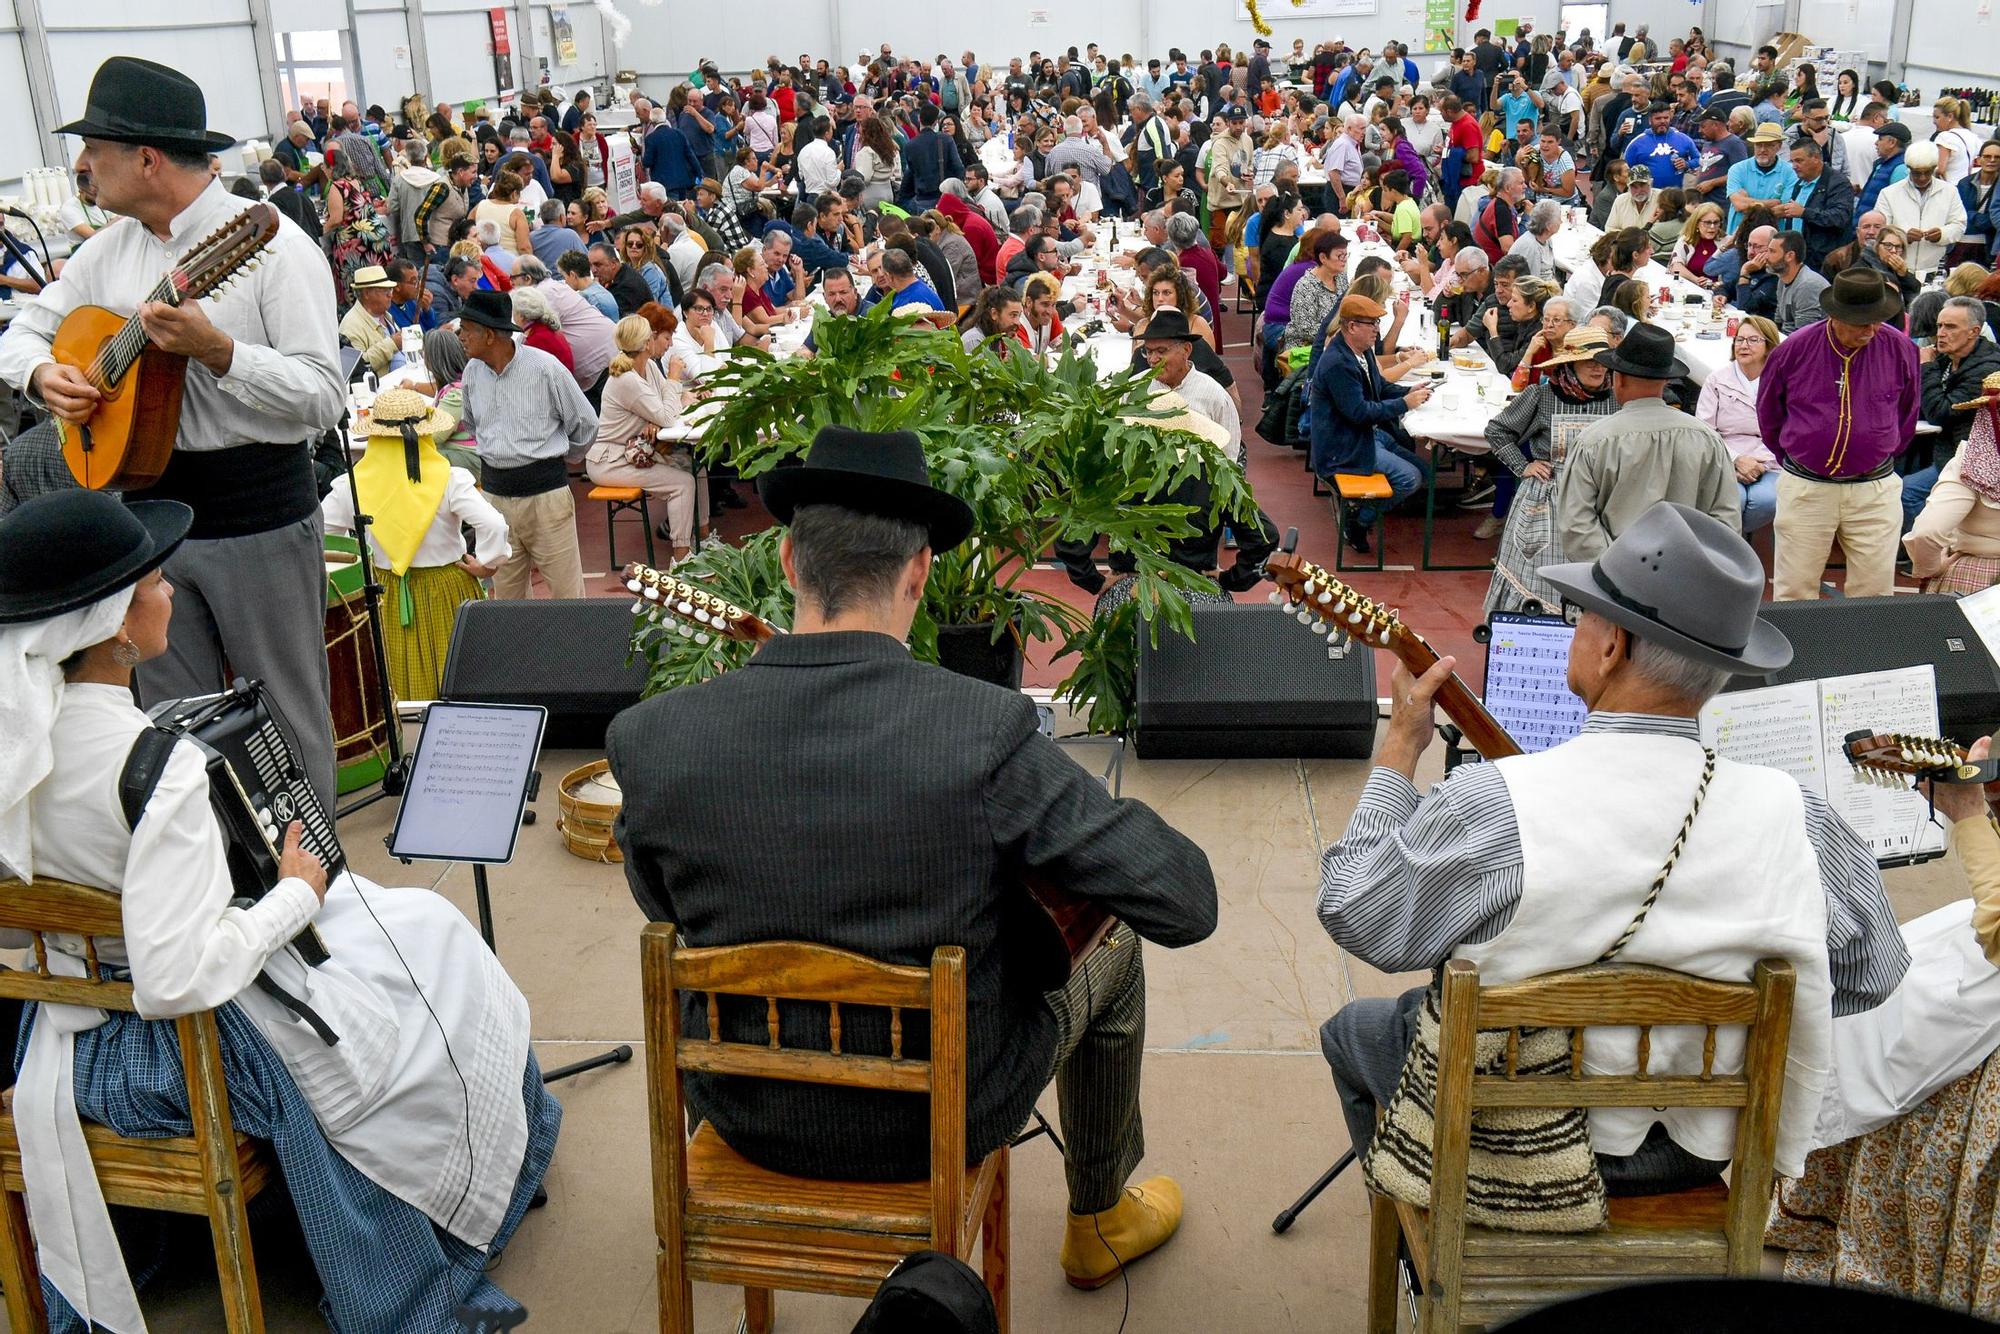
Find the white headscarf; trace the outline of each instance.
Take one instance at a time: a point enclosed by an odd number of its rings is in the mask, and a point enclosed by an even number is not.
[[[34,872],[29,795],[53,768],[52,730],[65,688],[60,664],[72,654],[117,635],[136,588],[130,585],[86,607],[38,621],[0,626],[0,873],[32,881]]]

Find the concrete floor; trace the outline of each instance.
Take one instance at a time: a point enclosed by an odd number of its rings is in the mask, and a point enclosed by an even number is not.
[[[1344,1332],[1361,1328],[1366,1227],[1360,1174],[1349,1171],[1281,1238],[1269,1221],[1346,1147],[1315,1033],[1318,1023],[1349,995],[1388,995],[1420,979],[1386,976],[1337,952],[1313,916],[1319,840],[1337,836],[1366,772],[1358,761],[1127,761],[1125,793],[1144,799],[1209,851],[1221,891],[1220,927],[1211,939],[1185,951],[1148,950],[1147,1158],[1140,1174],[1173,1173],[1187,1191],[1183,1234],[1131,1271],[1129,1329]],[[656,1327],[644,1077],[637,1063],[590,1073],[557,1087],[566,1113],[545,1209],[531,1213],[496,1270],[496,1281],[529,1308],[535,1329],[632,1332]],[[553,797],[543,798],[539,822],[523,832],[516,861],[491,876],[498,952],[530,1000],[539,1059],[551,1067],[625,1041],[640,1046],[642,1029],[635,942],[643,921],[618,870],[568,855],[555,832]],[[1065,1204],[1059,1159],[1045,1139],[1019,1151],[1013,1225],[1016,1330],[1117,1331],[1127,1295],[1117,1283],[1092,1294],[1068,1289],[1056,1264]],[[254,1228],[270,1330],[318,1331],[317,1285],[294,1230],[268,1217]],[[145,1295],[154,1330],[221,1329],[204,1230],[195,1223],[171,1272]],[[382,850],[393,809],[385,802],[342,822],[343,841],[358,870],[386,883],[430,884],[442,867],[401,867]],[[1889,873],[1899,917],[1906,920],[1966,892],[1955,861]],[[797,1334],[846,1332],[861,1311],[857,1302],[787,1295],[779,1298],[780,1329]],[[701,1331],[733,1331],[740,1307],[736,1290],[697,1286]],[[472,915],[472,875],[454,866],[437,888]],[[553,751],[543,758],[544,794],[588,754]]]

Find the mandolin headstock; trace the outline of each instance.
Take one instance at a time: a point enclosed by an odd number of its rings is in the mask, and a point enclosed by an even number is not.
[[[1264,568],[1278,588],[1268,599],[1327,640],[1329,658],[1344,658],[1355,642],[1395,650],[1412,634],[1401,622],[1398,613],[1361,594],[1320,567],[1289,551],[1282,551],[1269,557]]]
[[[1979,775],[1979,766],[1968,763],[1966,750],[1948,739],[1896,733],[1880,734],[1863,730],[1848,734],[1842,747],[1858,779],[1884,785],[1902,786],[1900,779],[1911,777],[1967,781]]]
[[[636,598],[633,613],[673,622],[677,632],[704,645],[715,639],[759,643],[782,633],[757,616],[692,583],[635,561],[624,569],[624,584]]]
[[[281,218],[274,206],[260,202],[243,210],[207,237],[185,256],[168,278],[179,301],[200,299],[223,288],[240,273],[256,267],[258,253],[278,234]]]

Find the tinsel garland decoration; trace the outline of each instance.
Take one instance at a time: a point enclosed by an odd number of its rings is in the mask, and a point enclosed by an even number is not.
[[[1254,29],[1261,36],[1268,37],[1272,35],[1273,30],[1261,15],[1258,0],[1245,0]],[[1289,0],[1294,8],[1303,7],[1304,0]]]

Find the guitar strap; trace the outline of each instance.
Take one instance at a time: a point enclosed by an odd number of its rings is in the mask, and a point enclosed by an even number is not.
[[[119,776],[118,795],[121,810],[129,830],[135,831],[180,736],[164,728],[153,726],[142,731],[135,740]],[[337,1045],[340,1037],[307,1003],[283,989],[267,972],[260,972],[255,981],[256,986],[307,1025],[329,1047]],[[231,902],[233,907],[249,907],[254,901],[240,896]]]

